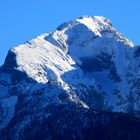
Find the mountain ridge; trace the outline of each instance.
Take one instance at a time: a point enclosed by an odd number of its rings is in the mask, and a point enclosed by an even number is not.
[[[90,116],[96,117],[96,112],[102,112],[104,117],[104,112],[116,113],[124,113],[139,117],[140,115],[140,101],[139,96],[140,90],[138,85],[140,80],[139,75],[139,63],[140,58],[139,49],[130,41],[117,31],[109,20],[103,17],[93,16],[84,16],[72,21],[63,23],[55,31],[43,34],[23,44],[11,49],[8,54],[3,65],[0,70],[0,90],[1,88],[0,103],[1,119],[0,126],[1,132],[4,130],[10,134],[6,137],[12,140],[27,139],[27,137],[33,137],[34,133],[37,132],[42,133],[36,128],[35,132],[32,130],[33,134],[24,137],[24,130],[30,129],[34,122],[41,123],[44,118],[49,125],[49,118],[56,118],[56,112],[63,108],[62,117],[68,117],[70,122],[74,120],[71,117],[73,112],[78,118],[77,122],[82,121],[80,115],[86,118],[88,120],[80,127],[84,128],[89,126]],[[61,114],[58,113],[59,120],[64,121],[64,125],[68,126],[65,119],[61,120]],[[83,133],[80,134],[76,134],[75,138],[82,138]],[[49,128],[47,128],[43,125],[40,126],[45,128],[44,133],[49,132]],[[45,136],[42,140],[48,139],[54,134],[50,134],[50,136]],[[108,114],[105,119],[104,124],[110,118]],[[64,115],[63,111],[68,113],[71,116]],[[93,111],[92,115],[86,115]],[[54,122],[54,129],[55,130],[56,125]],[[11,138],[13,132],[14,137]],[[59,136],[63,136],[63,133]],[[73,134],[73,140],[74,138],[74,132]],[[3,139],[7,136],[4,136]]]

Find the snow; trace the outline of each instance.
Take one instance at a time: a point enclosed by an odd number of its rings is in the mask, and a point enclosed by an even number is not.
[[[65,23],[61,25],[53,32],[46,33],[39,36],[27,42],[12,49],[11,51],[15,54],[17,66],[14,68],[24,73],[29,77],[36,81],[36,85],[31,85],[23,87],[29,83],[24,83],[22,88],[29,89],[32,93],[36,90],[48,83],[53,82],[60,87],[69,94],[70,100],[76,103],[80,103],[85,108],[89,108],[87,104],[78,97],[78,94],[71,94],[72,90],[71,86],[77,88],[81,83],[87,87],[93,86],[99,93],[100,91],[98,88],[100,84],[101,88],[106,95],[104,100],[108,102],[109,107],[113,107],[112,111],[124,111],[122,106],[124,106],[127,102],[127,97],[130,91],[130,85],[127,78],[128,70],[127,70],[130,65],[130,61],[133,56],[129,55],[134,47],[134,44],[123,36],[122,34],[118,33],[109,20],[103,17],[93,16],[85,16]],[[109,69],[111,69],[111,65],[110,67],[95,71],[93,70],[86,72],[81,68],[84,64],[86,67],[86,63],[83,59],[88,61],[90,59],[94,66],[95,65],[92,60],[96,59],[101,60],[102,65],[108,61],[107,59],[102,60],[104,56],[109,56],[110,61],[114,63],[115,68],[116,72],[121,79],[121,82],[113,80],[109,77]],[[0,84],[1,93],[0,98],[8,94],[8,88]],[[118,95],[113,95],[114,91],[119,91],[119,95],[125,100],[125,104],[118,105],[121,99],[118,99]],[[57,91],[52,91],[56,93],[46,94],[48,99],[52,98],[54,99],[58,95]],[[6,80],[10,85],[10,82],[6,76],[0,76],[1,80]],[[17,102],[13,102],[12,107]],[[49,103],[47,102],[43,105],[45,106]],[[13,112],[12,114],[8,116],[12,116]]]
[[[94,19],[86,17],[85,17],[81,19],[77,19],[77,21],[83,24],[88,27],[91,31],[95,33],[95,35],[101,36],[99,32],[100,31],[102,27],[98,25],[99,24],[95,22]]]
[[[75,62],[70,58],[66,57],[66,54],[59,48],[51,44],[50,42],[46,41],[40,37],[38,37],[30,41],[30,43],[27,43],[19,46],[13,49],[13,52],[16,53],[17,57],[18,70],[25,72],[32,78],[36,80],[37,82],[42,83],[46,83],[50,80],[52,80],[56,78],[65,72],[73,69],[73,67],[71,65]]]
[[[108,105],[111,107],[112,107],[112,111],[116,112],[120,111],[121,107],[120,109],[120,106],[117,106],[117,104],[119,100],[116,95],[113,94],[114,91],[118,89],[118,88],[121,84],[120,83],[116,83],[116,82],[110,79],[108,75],[109,75],[109,71],[107,70],[103,70],[105,71],[96,72],[92,73],[92,74],[95,79],[96,82],[97,80],[97,83],[102,89],[105,93],[107,98]]]

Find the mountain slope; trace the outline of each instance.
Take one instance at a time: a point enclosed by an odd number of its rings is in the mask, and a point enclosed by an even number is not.
[[[108,128],[106,133],[109,135],[105,139],[111,139],[109,133],[112,127],[115,128],[115,124],[111,123],[117,120],[119,124],[118,129],[122,127],[127,128],[126,123],[135,124],[132,128],[136,129],[129,138],[131,138],[136,130],[136,138],[139,138],[140,127],[136,124],[140,124],[140,120],[135,118],[140,116],[139,81],[140,81],[139,74],[139,47],[136,46],[122,35],[116,31],[109,20],[103,17],[96,17],[85,16],[72,21],[63,23],[53,32],[43,34],[25,43],[10,50],[5,60],[4,64],[0,69],[0,121],[0,126],[2,137],[1,139],[19,140],[26,139],[35,139],[37,134],[43,139],[55,139],[58,137],[66,139],[86,139],[85,133],[81,131],[91,131],[100,129],[103,131]],[[124,135],[128,137],[130,130],[128,131],[124,131]],[[74,132],[80,128],[79,134]],[[123,134],[117,139],[123,139]],[[30,130],[32,134],[26,134]],[[124,118],[128,119],[123,123]],[[79,123],[74,127],[75,122]],[[91,134],[91,138],[96,136]],[[114,137],[114,128],[112,134]],[[72,136],[69,134],[72,130]],[[121,113],[128,113],[126,114],[121,115]],[[75,118],[71,117],[75,114]],[[90,124],[95,124],[94,127]],[[57,130],[56,134],[53,133]],[[134,118],[130,116],[135,116]],[[80,125],[78,129],[78,124]]]

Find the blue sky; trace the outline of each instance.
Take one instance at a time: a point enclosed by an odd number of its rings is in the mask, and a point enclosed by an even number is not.
[[[0,0],[0,64],[3,63],[8,50],[13,47],[35,37],[40,34],[46,32],[54,30],[57,26],[65,21],[68,21],[84,15],[101,15],[106,17],[110,19],[115,27],[123,34],[132,41],[136,44],[140,44],[140,13],[139,9],[140,5],[140,0]]]

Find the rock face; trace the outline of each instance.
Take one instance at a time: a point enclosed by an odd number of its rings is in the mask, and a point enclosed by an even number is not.
[[[94,17],[85,16],[60,25],[55,31],[41,35],[21,45],[10,50],[3,65],[0,69],[0,134],[1,140],[60,140],[58,139],[65,140],[89,140],[93,139],[104,140],[140,140],[140,90],[139,86],[140,82],[140,48],[136,46],[122,35],[116,31],[109,20],[103,17],[94,16]]]

